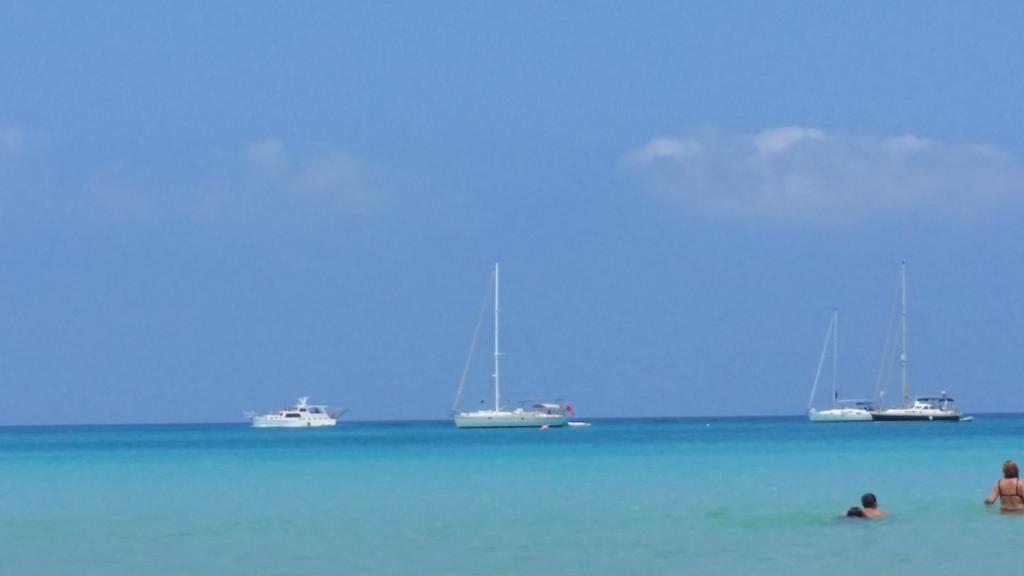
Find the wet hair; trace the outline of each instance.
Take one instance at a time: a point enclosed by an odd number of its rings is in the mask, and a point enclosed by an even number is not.
[[[846,517],[865,517],[864,511],[859,507],[850,507],[846,514]]]
[[[861,498],[861,503],[864,508],[877,508],[877,500],[876,496],[872,493],[865,493]]]
[[[1004,478],[1019,478],[1019,468],[1016,462],[1012,460],[1007,460],[1003,465],[1003,474]]]

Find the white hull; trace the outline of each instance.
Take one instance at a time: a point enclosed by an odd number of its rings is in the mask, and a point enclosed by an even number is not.
[[[319,427],[330,427],[336,425],[337,420],[333,418],[301,419],[289,418],[283,418],[275,416],[257,416],[252,418],[252,427],[261,428],[296,428]]]
[[[873,420],[879,421],[960,421],[961,417],[958,410],[949,410],[926,408],[894,408],[877,411],[873,413]]]
[[[519,411],[478,411],[480,412],[463,413],[457,414],[454,418],[455,423],[458,428],[495,428],[532,427],[536,428],[544,426],[553,427],[561,427],[567,424],[567,416],[560,414],[549,414],[541,412]]]
[[[254,413],[247,413],[252,423],[252,427],[259,428],[303,428],[335,426],[340,414],[329,411],[326,405],[311,405],[307,403],[308,397],[300,397],[297,404],[291,408],[286,408],[275,412],[258,415]]]
[[[813,409],[808,412],[808,419],[812,422],[869,422],[873,420],[871,413],[864,409],[848,408],[837,408],[818,411]]]

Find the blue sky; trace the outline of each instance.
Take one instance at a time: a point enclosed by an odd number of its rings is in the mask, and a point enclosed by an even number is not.
[[[902,257],[909,263],[911,391],[950,390],[967,412],[1023,411],[1022,216],[1024,212],[1024,40],[1019,33],[1024,7],[1014,2],[566,2],[300,2],[63,3],[7,2],[0,5],[0,386],[4,423],[238,421],[243,410],[276,408],[302,394],[348,408],[357,419],[444,418],[455,393],[492,261],[503,263],[503,387],[510,398],[567,397],[583,416],[795,414],[804,410],[832,307],[841,309],[840,384],[854,396],[873,391]],[[464,405],[491,397],[487,356],[478,357]]]

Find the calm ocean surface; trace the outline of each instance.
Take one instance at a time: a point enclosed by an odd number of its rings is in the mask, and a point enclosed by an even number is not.
[[[0,428],[0,574],[35,575],[291,574],[428,575],[495,574],[1020,574],[1024,569],[1024,517],[1004,516],[982,504],[1007,458],[1024,460],[1024,416],[980,416],[973,423],[809,424],[803,418],[598,420],[589,429],[517,430],[457,430],[449,423],[343,423],[331,430],[267,430],[235,425],[116,426]],[[891,514],[883,521],[846,520],[837,517],[870,489]]]

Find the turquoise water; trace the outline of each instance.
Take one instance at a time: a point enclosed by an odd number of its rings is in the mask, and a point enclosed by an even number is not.
[[[117,426],[0,428],[0,575],[261,574],[459,575],[464,574],[899,574],[1020,573],[1024,517],[1002,515],[982,505],[1006,458],[1023,459],[1024,416],[982,416],[970,424],[808,424],[803,418],[643,420],[598,420],[588,429],[518,430],[456,430],[448,423],[344,423],[330,430],[257,430],[238,425]],[[883,521],[846,520],[837,517],[870,489],[891,515]]]

